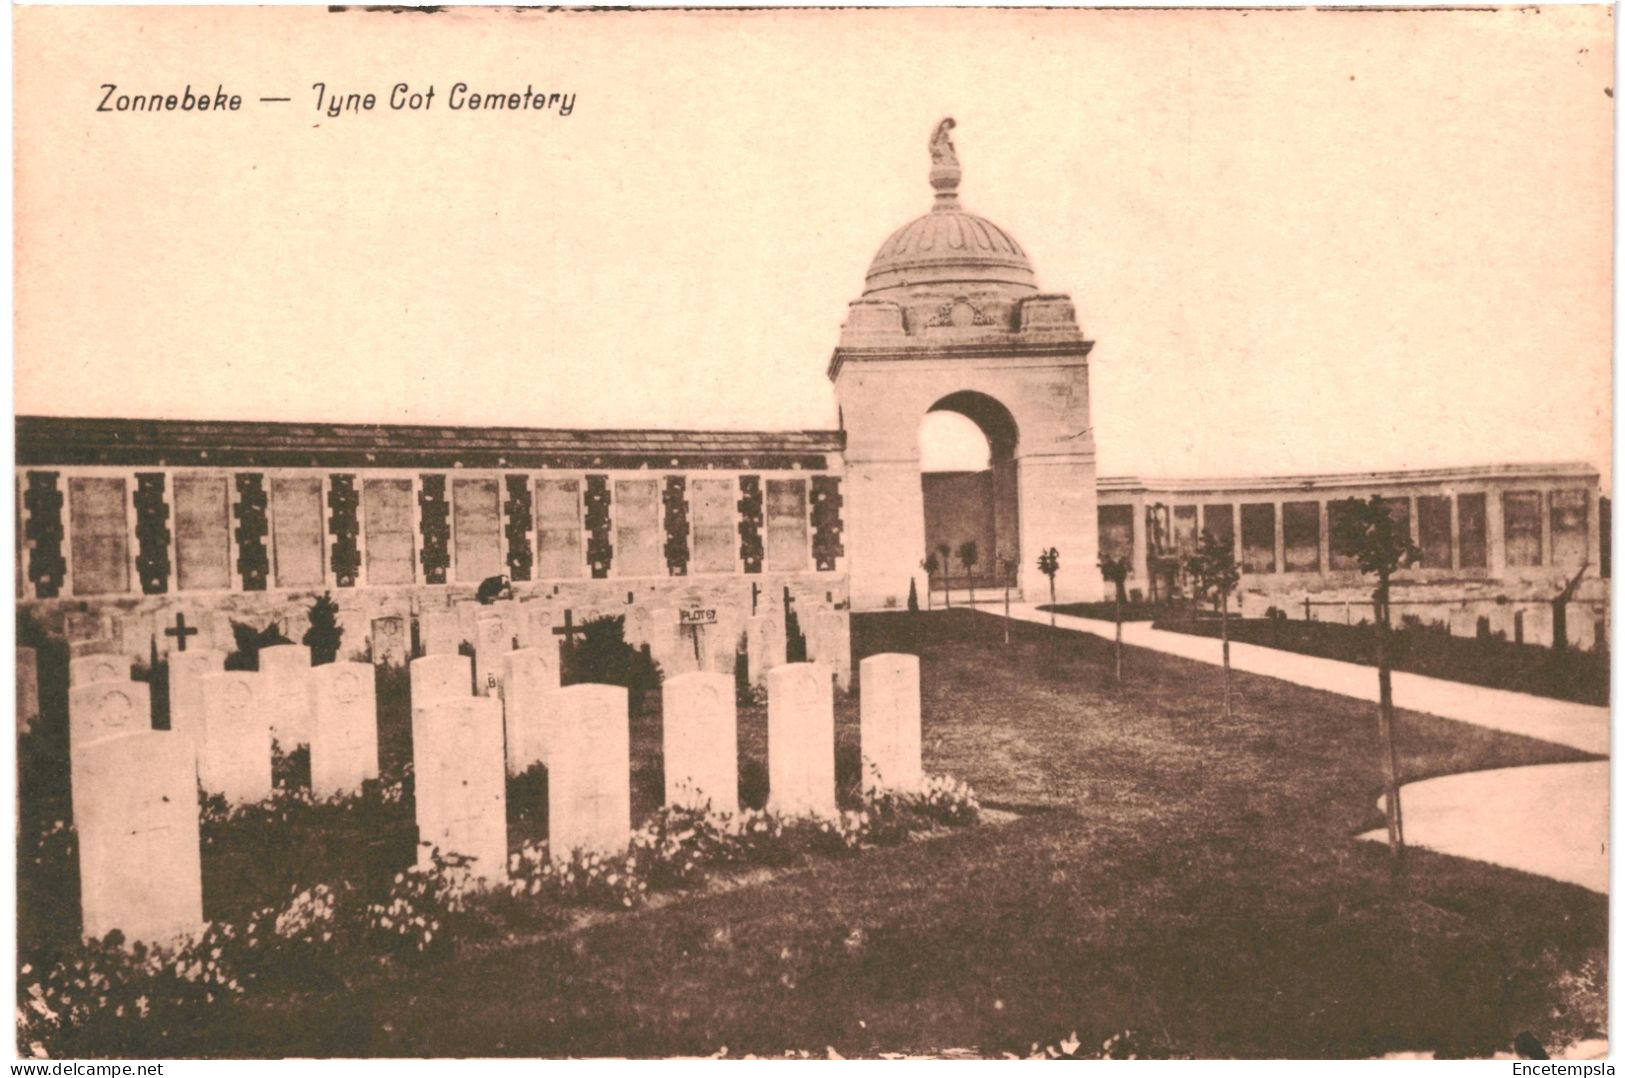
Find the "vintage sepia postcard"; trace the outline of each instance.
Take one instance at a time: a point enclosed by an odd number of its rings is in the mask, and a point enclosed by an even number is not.
[[[1608,6],[1412,10],[195,8],[15,7],[16,1054],[49,1060],[279,1058],[1565,1059],[1608,1063],[1614,30]]]

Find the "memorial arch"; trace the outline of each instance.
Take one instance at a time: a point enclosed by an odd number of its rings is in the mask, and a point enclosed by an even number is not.
[[[968,586],[985,589],[1014,585],[1021,560],[1016,459],[1019,435],[1013,416],[999,401],[983,393],[961,392],[943,397],[929,408],[921,424],[921,484],[925,524],[925,549],[935,551],[946,545],[955,555],[949,580],[956,589]],[[978,558],[968,580],[957,553],[967,540],[976,543]]]
[[[940,520],[943,488],[928,497],[922,477],[918,429],[923,416],[939,411],[957,412],[976,423],[989,440],[990,457],[987,480],[962,479],[960,487],[988,487],[987,498],[970,498],[975,512],[990,511],[991,557],[1001,549],[1017,563],[1016,581],[1025,598],[1047,597],[1048,583],[1036,569],[1037,552],[1054,546],[1062,553],[1057,595],[1070,601],[1097,598],[1101,590],[1096,561],[1095,450],[1089,415],[1088,356],[1092,345],[1081,334],[1069,296],[1040,291],[1027,255],[1015,239],[996,225],[961,208],[958,197],[961,170],[944,120],[930,142],[933,208],[888,236],[869,267],[863,295],[851,305],[828,371],[835,388],[846,446],[848,535],[853,609],[900,608],[912,583],[922,595],[927,584],[920,563],[931,544],[927,519]]]

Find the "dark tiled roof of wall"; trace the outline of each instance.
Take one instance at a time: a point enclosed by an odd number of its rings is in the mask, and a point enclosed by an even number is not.
[[[604,430],[84,418],[20,416],[16,419],[17,464],[32,467],[96,464],[150,466],[489,468],[826,468],[845,445],[840,431],[728,431]]]

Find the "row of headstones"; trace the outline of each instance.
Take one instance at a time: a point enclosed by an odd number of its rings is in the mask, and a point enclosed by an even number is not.
[[[597,610],[583,610],[580,623],[557,624],[558,610],[542,603],[507,600],[489,604],[460,602],[455,611],[422,614],[417,621],[423,657],[458,653],[461,643],[468,642],[475,651],[477,695],[486,695],[498,682],[502,654],[515,648],[555,652],[557,639],[567,636],[574,624],[583,624],[600,616]],[[715,623],[683,626],[676,608],[633,607],[626,616],[625,639],[635,646],[648,645],[651,656],[667,675],[708,669],[732,675],[741,631],[737,618],[720,611]],[[850,622],[846,615],[829,607],[812,610],[806,632],[808,660],[828,664],[843,691],[851,687]],[[743,627],[751,684],[762,685],[767,671],[787,660],[787,641],[783,618],[772,612],[747,617]],[[407,618],[395,615],[373,620],[372,651],[375,662],[404,666],[411,654]]]
[[[362,663],[334,663],[311,668],[309,650],[296,644],[261,648],[258,673],[223,671],[224,655],[212,650],[173,651],[169,660],[170,728],[190,737],[197,749],[200,780],[207,791],[224,795],[229,802],[253,802],[271,793],[271,740],[288,752],[300,745],[310,745],[312,791],[319,796],[352,791],[377,774],[376,701],[370,670]],[[509,649],[505,621],[497,615],[478,619],[472,678],[464,655],[436,654],[411,662],[413,705],[446,693],[500,696],[517,739],[510,758],[532,763],[544,758],[533,737],[523,732],[540,694],[560,688],[557,647]],[[131,680],[129,663],[114,654],[94,654],[69,660],[69,748],[101,737],[149,729],[151,711],[148,685]],[[847,657],[846,618],[827,611],[814,659],[824,662],[844,690],[841,661]],[[766,676],[772,656],[782,656],[771,633],[775,619],[756,619],[766,643],[751,650]],[[37,678],[18,678],[34,687],[37,713]]]
[[[558,858],[579,850],[611,852],[626,848],[631,834],[629,716],[624,688],[587,684],[556,689],[507,721],[497,699],[473,696],[467,656],[434,656],[414,662],[414,690],[421,679],[427,695],[413,704],[415,806],[421,863],[427,863],[433,849],[467,858],[473,878],[494,882],[506,878],[506,770],[522,768],[509,754],[515,740],[541,754],[549,769],[549,844]],[[180,731],[138,730],[95,737],[74,748],[73,777],[84,933],[96,939],[117,928],[130,940],[166,941],[197,931],[203,917],[196,785],[200,759],[191,737]],[[796,662],[768,673],[769,808],[784,814],[826,816],[836,814],[833,675],[819,664]],[[697,671],[669,679],[663,692],[666,801],[728,812],[737,811],[737,718],[732,680],[724,675]],[[884,654],[862,661],[861,745],[866,787],[911,790],[921,785],[919,663],[913,655]],[[461,678],[445,672],[461,664]]]
[[[199,782],[207,792],[223,794],[232,803],[260,801],[272,793],[272,740],[287,752],[309,745],[312,792],[318,796],[352,792],[378,774],[376,695],[372,666],[362,663],[334,663],[311,667],[309,650],[296,644],[261,648],[258,672],[225,671],[222,652],[198,650],[172,653],[169,660],[169,729],[187,739],[195,749]],[[70,774],[77,774],[78,750],[100,739],[152,729],[150,686],[130,679],[130,669],[119,656],[95,655],[70,659],[68,701]]]

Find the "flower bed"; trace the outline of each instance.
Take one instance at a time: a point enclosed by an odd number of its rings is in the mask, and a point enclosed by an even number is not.
[[[935,776],[916,794],[876,794],[831,818],[787,817],[754,808],[726,816],[687,808],[664,807],[634,832],[626,852],[613,855],[580,851],[555,861],[544,842],[522,841],[510,856],[506,886],[475,887],[459,858],[434,855],[430,868],[408,867],[381,884],[363,864],[359,877],[341,872],[343,840],[318,861],[330,878],[287,885],[281,902],[233,910],[208,923],[200,937],[177,948],[125,947],[117,933],[95,942],[23,939],[16,1014],[21,1051],[39,1058],[160,1056],[171,1033],[207,1019],[212,1009],[283,991],[346,980],[369,964],[420,961],[454,954],[458,944],[564,922],[573,908],[632,909],[656,892],[702,886],[714,871],[746,866],[783,866],[902,842],[922,831],[975,824],[981,809],[968,785]],[[410,781],[371,784],[361,795],[317,801],[302,791],[281,791],[267,802],[227,810],[217,801],[204,801],[204,845],[242,845],[244,837],[316,830],[348,834],[391,821],[398,828]],[[56,822],[32,844],[40,864],[72,855],[71,826]],[[273,855],[255,881],[262,887],[298,874]]]

